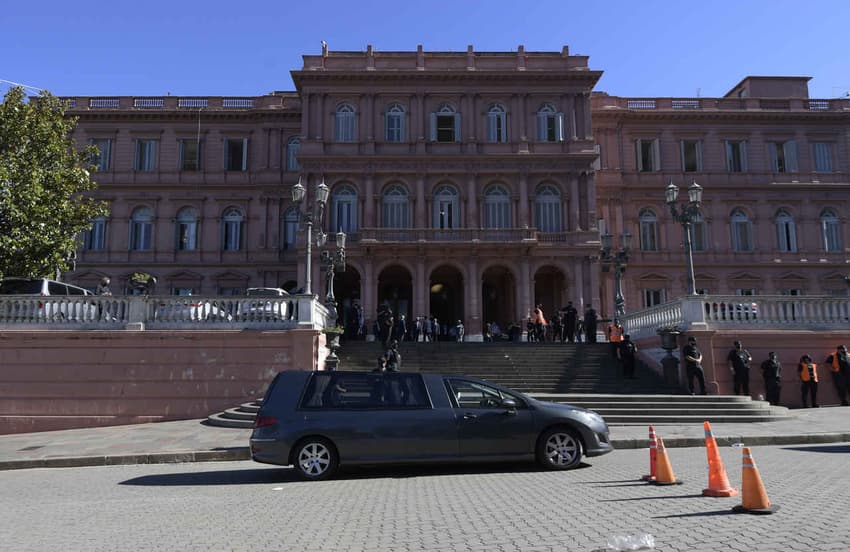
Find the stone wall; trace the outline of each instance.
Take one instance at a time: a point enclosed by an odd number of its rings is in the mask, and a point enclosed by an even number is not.
[[[0,331],[0,434],[199,418],[261,397],[274,375],[281,370],[314,368],[324,336],[315,330],[264,331],[251,330],[217,331]]]

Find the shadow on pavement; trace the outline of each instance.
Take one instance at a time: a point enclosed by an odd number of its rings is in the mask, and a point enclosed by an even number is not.
[[[149,486],[185,486],[234,485],[301,482],[292,468],[259,468],[240,470],[226,470],[147,475],[126,480],[118,483],[122,485]],[[534,464],[527,463],[511,464],[456,465],[452,464],[424,466],[410,466],[352,467],[343,469],[331,480],[347,480],[424,477],[455,475],[472,475],[547,472]],[[581,463],[576,469],[589,468],[589,464]]]
[[[666,495],[662,495],[646,497],[642,497],[622,498],[601,500],[598,502],[622,502],[631,501],[654,500],[680,499],[689,498],[701,498],[704,496],[701,494],[692,494],[688,495],[678,495],[672,496]]]
[[[782,448],[785,450],[792,450],[808,452],[833,453],[850,453],[850,444],[842,444],[840,445],[820,445],[798,446],[788,446]]]
[[[738,515],[730,509],[715,511],[693,513],[679,514],[675,514],[663,516],[654,516],[653,519],[683,518],[692,517],[722,516],[727,515]]]
[[[122,485],[149,486],[194,486],[260,484],[293,482],[298,481],[292,468],[256,468],[257,469],[209,471],[148,475],[134,478],[118,483]]]

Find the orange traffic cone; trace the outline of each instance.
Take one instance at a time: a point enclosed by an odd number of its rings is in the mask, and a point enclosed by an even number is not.
[[[654,481],[656,478],[657,445],[656,433],[653,426],[649,425],[649,445],[650,467],[650,474],[642,476],[641,480],[648,481]]]
[[[731,487],[719,451],[716,441],[712,433],[709,421],[704,421],[705,440],[709,472],[709,487],[703,490],[703,496],[722,497],[732,497],[738,495],[738,489]]]
[[[650,483],[657,485],[677,485],[682,484],[682,481],[676,479],[671,466],[663,443],[663,439],[659,437],[657,441],[656,478],[652,481]]]
[[[779,505],[772,505],[768,497],[751,453],[750,448],[744,446],[743,452],[742,487],[742,504],[738,506],[733,507],[733,511],[737,513],[762,514],[771,514],[779,509]]]

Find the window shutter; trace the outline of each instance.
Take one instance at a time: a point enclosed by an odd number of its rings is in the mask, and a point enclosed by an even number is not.
[[[651,168],[652,171],[656,171],[660,170],[660,148],[658,139],[652,140],[652,147],[653,157],[652,162],[653,166]]]
[[[407,113],[406,111],[398,116],[399,122],[399,142],[407,142],[407,134],[406,130],[407,122]]]
[[[731,142],[727,140],[725,143],[726,160],[727,168],[727,172],[733,172],[733,148]]]
[[[740,146],[741,168],[742,172],[747,172],[748,170],[747,142],[748,141],[739,142]]]
[[[507,117],[506,113],[502,113],[497,116],[500,122],[499,131],[499,141],[503,143],[507,142]]]
[[[684,172],[686,169],[686,153],[685,151],[686,147],[686,143],[684,140],[680,140],[680,158],[681,170]]]
[[[134,154],[134,169],[136,170],[140,170],[140,143],[137,139],[135,143]]]
[[[244,137],[242,147],[242,163],[241,170],[246,172],[248,163],[248,144],[249,140]]]
[[[703,141],[696,141],[696,162],[697,166],[696,168],[697,172],[702,172],[703,170],[702,142]]]
[[[555,131],[556,141],[562,142],[565,140],[564,135],[564,113],[560,112],[555,115]]]
[[[788,140],[783,145],[786,162],[786,166],[787,172],[791,172],[793,173],[798,172],[796,140]]]
[[[433,112],[429,114],[430,134],[430,141],[437,141],[437,113]]]
[[[789,252],[796,252],[797,250],[796,230],[796,226],[793,221],[789,221],[788,224],[789,248]]]
[[[774,142],[769,142],[769,152],[772,172],[778,172],[779,167],[778,158],[777,144]]]
[[[635,142],[636,164],[638,172],[642,172],[644,170],[642,156],[641,151],[642,153],[642,140],[638,139]]]
[[[538,141],[546,141],[547,135],[547,113],[537,113],[537,137]]]
[[[459,113],[455,113],[453,117],[454,119],[454,123],[453,127],[454,133],[454,142],[458,142],[462,141],[461,132],[461,117]]]

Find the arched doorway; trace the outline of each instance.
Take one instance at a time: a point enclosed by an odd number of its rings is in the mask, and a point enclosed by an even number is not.
[[[349,338],[361,337],[365,339],[365,328],[360,327],[362,309],[360,300],[361,296],[361,277],[359,271],[350,265],[346,265],[345,271],[335,274],[334,281],[334,293],[336,300],[338,315],[337,325],[343,326],[345,330],[344,337]]]
[[[514,277],[510,270],[503,266],[492,266],[485,270],[482,276],[482,288],[481,292],[482,302],[482,320],[484,324],[495,322],[502,331],[506,332],[511,323],[515,322],[516,312],[515,298],[516,282]]]
[[[566,279],[563,272],[559,268],[552,266],[544,266],[537,270],[534,277],[534,305],[541,304],[545,315],[548,320],[556,311],[566,305],[566,301],[564,295],[564,291],[566,287]]]
[[[465,316],[464,309],[463,277],[459,270],[451,266],[443,265],[434,270],[430,277],[430,286],[429,315],[437,318],[441,327],[441,334],[439,339],[448,339],[448,330],[454,327],[458,320],[464,321]]]
[[[412,308],[412,276],[408,269],[400,265],[391,265],[382,270],[378,278],[378,306],[383,305],[388,305],[392,310],[394,314],[397,318],[404,315],[407,321],[411,320]]]

